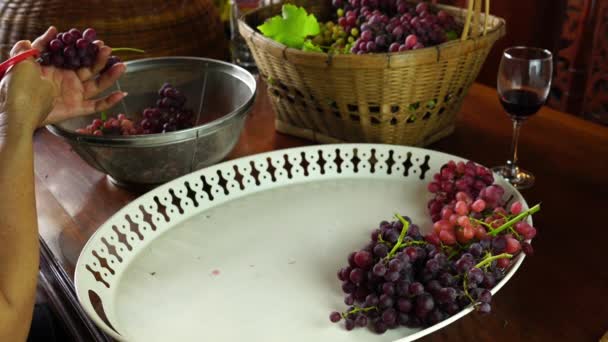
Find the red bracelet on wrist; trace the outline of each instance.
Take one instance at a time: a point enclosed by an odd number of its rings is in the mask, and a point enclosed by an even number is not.
[[[0,64],[0,79],[2,79],[8,70],[13,66],[31,57],[37,57],[40,55],[40,51],[34,48],[21,53],[11,58]]]

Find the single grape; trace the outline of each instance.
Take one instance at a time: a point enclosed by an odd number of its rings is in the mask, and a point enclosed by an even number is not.
[[[342,284],[342,288],[343,292],[349,294],[354,292],[356,288],[356,285],[351,282],[347,281]]]
[[[386,324],[389,325],[393,324],[396,320],[397,319],[397,315],[396,311],[392,308],[388,308],[382,312],[381,317],[382,321]]]
[[[67,32],[68,33],[64,33],[61,38],[64,44],[70,46],[68,45],[72,45],[75,42],[77,38],[72,35],[71,33]]]
[[[497,266],[498,268],[502,268],[504,269],[508,267],[510,263],[510,260],[506,258],[502,258],[497,260]]]
[[[96,31],[92,28],[88,28],[86,29],[85,29],[82,35],[82,38],[90,42],[92,42],[96,40]]]
[[[355,321],[355,325],[359,327],[366,327],[368,324],[368,318],[364,315],[360,315],[356,317]]]
[[[336,323],[340,321],[342,317],[342,315],[338,312],[335,311],[331,313],[329,317],[331,322]],[[86,31],[85,32],[86,34]]]
[[[345,329],[349,331],[354,329],[355,325],[355,324],[354,320],[350,319],[351,318],[346,318],[345,321]]]
[[[382,277],[386,274],[387,270],[383,263],[381,262],[380,262],[375,265],[374,266],[372,270],[373,270],[373,273],[375,276]]]
[[[409,287],[409,292],[411,296],[417,296],[423,293],[424,291],[424,287],[421,283],[417,282],[413,282],[415,283],[411,283]]]
[[[426,294],[422,294],[416,298],[415,309],[416,316],[417,316],[422,319],[426,317],[430,311],[434,309],[435,306],[434,301],[431,295],[424,293]]]
[[[487,314],[491,312],[491,308],[490,304],[486,303],[481,303],[481,304],[477,306],[477,311],[483,314]]]
[[[387,295],[392,296],[395,294],[395,288],[394,284],[390,282],[385,282],[387,283],[382,284],[382,292]]]
[[[483,282],[484,277],[484,273],[481,269],[477,268],[471,268],[468,272],[467,274],[469,283],[472,284],[479,284]]]
[[[365,302],[366,306],[370,307],[378,305],[379,301],[379,299],[377,295],[375,294],[370,294],[365,298]]]
[[[392,282],[394,282],[398,280],[400,276],[399,272],[395,272],[392,271],[388,272],[387,272],[384,277],[387,281]]]
[[[390,296],[385,294],[381,294],[383,295],[380,295],[378,305],[381,309],[385,309],[393,307],[394,303],[393,298]]]
[[[510,209],[511,214],[516,215],[517,215],[522,212],[523,207],[522,203],[518,201],[516,201],[512,203]]]
[[[381,320],[379,320],[374,323],[374,329],[376,333],[381,334],[385,333],[388,329],[388,326]]]
[[[530,256],[534,254],[534,251],[530,243],[526,242],[522,242],[521,245],[522,250],[525,254]]]
[[[81,32],[77,29],[75,28],[73,28],[68,31],[75,39],[78,39],[82,37],[82,36]]]
[[[64,44],[61,40],[57,39],[54,39],[50,41],[49,46],[50,51],[54,52],[58,52],[62,50],[64,48]]]
[[[374,255],[380,258],[383,258],[388,255],[388,247],[384,244],[377,244],[374,248]]]
[[[505,252],[510,254],[514,254],[518,252],[521,248],[520,242],[517,239],[513,238],[506,238],[506,241]]]
[[[414,47],[418,42],[418,38],[416,35],[412,34],[411,34],[407,36],[404,43],[410,49]]]
[[[355,254],[354,259],[355,264],[361,268],[366,268],[370,266],[372,262],[372,256],[369,252],[365,251],[360,251]]]
[[[398,272],[399,271],[403,268],[403,263],[398,259],[396,258],[389,261],[389,267],[390,271],[394,272]]]

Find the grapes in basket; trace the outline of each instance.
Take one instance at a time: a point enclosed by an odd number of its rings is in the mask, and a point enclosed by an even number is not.
[[[41,54],[40,59],[41,64],[47,66],[52,65],[58,68],[75,70],[84,67],[90,67],[94,65],[99,51],[99,46],[95,43],[97,39],[97,34],[94,28],[88,28],[81,32],[80,30],[73,28],[65,32],[58,33],[55,38],[48,43],[45,49]],[[103,73],[113,65],[121,61],[119,57],[115,56],[111,56],[108,60],[105,67],[101,72]],[[145,51],[129,48],[113,48],[112,52],[125,51],[142,53]]]
[[[463,29],[451,14],[437,8],[426,2],[412,3],[402,0],[332,0],[333,15],[328,22],[319,24],[316,17],[303,9],[292,5],[284,5],[282,16],[272,17],[258,28],[264,35],[290,47],[308,51],[353,54],[400,52],[438,45],[459,37]]]
[[[154,106],[144,109],[140,120],[129,120],[125,114],[119,114],[115,119],[114,117],[106,118],[103,114],[101,119],[95,119],[86,127],[77,129],[75,133],[101,136],[134,135],[165,133],[193,127],[195,118],[194,113],[191,109],[185,108],[186,98],[179,90],[166,82],[158,91],[159,97]]]
[[[492,288],[504,277],[512,259],[522,252],[531,256],[533,251],[530,241],[536,234],[536,228],[525,222],[525,218],[540,210],[539,204],[525,211],[520,202],[503,201],[504,188],[493,183],[492,173],[486,168],[471,162],[466,163],[450,161],[442,167],[428,187],[433,196],[427,207],[434,223],[431,231],[423,236],[419,227],[406,216],[395,214],[396,220],[391,222],[383,221],[371,234],[371,241],[362,249],[348,255],[348,265],[338,271],[337,275],[342,284],[342,289],[345,294],[344,301],[348,308],[343,312],[332,312],[328,318],[333,322],[344,321],[345,328],[350,331],[356,327],[369,327],[378,334],[403,325],[412,328],[432,326],[472,305],[478,312],[486,314],[491,312]]]

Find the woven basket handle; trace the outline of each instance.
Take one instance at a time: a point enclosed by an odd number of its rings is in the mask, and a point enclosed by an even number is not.
[[[467,10],[464,28],[461,37],[462,41],[466,40],[470,37],[473,38],[486,34],[487,32],[490,4],[490,0],[467,0]],[[482,5],[482,1],[485,2],[485,10],[484,17],[483,30],[480,30],[481,14]],[[432,0],[433,4],[437,4],[438,0]],[[472,24],[472,30],[470,29]]]

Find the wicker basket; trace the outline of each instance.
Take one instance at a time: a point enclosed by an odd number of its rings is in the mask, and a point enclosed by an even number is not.
[[[98,33],[98,37],[111,47],[129,47],[144,49],[146,54],[132,54],[120,52],[119,56],[125,60],[137,58],[181,55],[186,56],[197,56],[224,59],[228,56],[228,45],[217,10],[211,0],[108,0],[104,1],[94,0],[87,0],[76,2],[72,0],[44,0],[28,1],[0,0],[0,58],[6,59],[10,50],[15,42],[22,39],[33,39],[41,34],[51,25],[57,26],[59,30],[66,30],[73,27],[79,28],[94,27]]]
[[[331,55],[323,53],[306,52],[289,48],[266,37],[254,29],[268,18],[280,13],[282,4],[264,7],[242,17],[239,22],[239,29],[253,54],[261,75],[268,79],[268,89],[276,115],[276,129],[281,132],[325,143],[336,142],[373,142],[425,146],[451,133],[454,129],[455,116],[459,111],[463,99],[495,41],[505,34],[505,21],[500,18],[481,13],[481,0],[477,0],[477,6],[471,1],[468,10],[449,6],[438,6],[455,16],[457,20],[465,24],[462,40],[448,42],[438,46],[402,53],[355,55]],[[319,18],[330,18],[331,0],[296,0],[291,2],[304,7]]]

